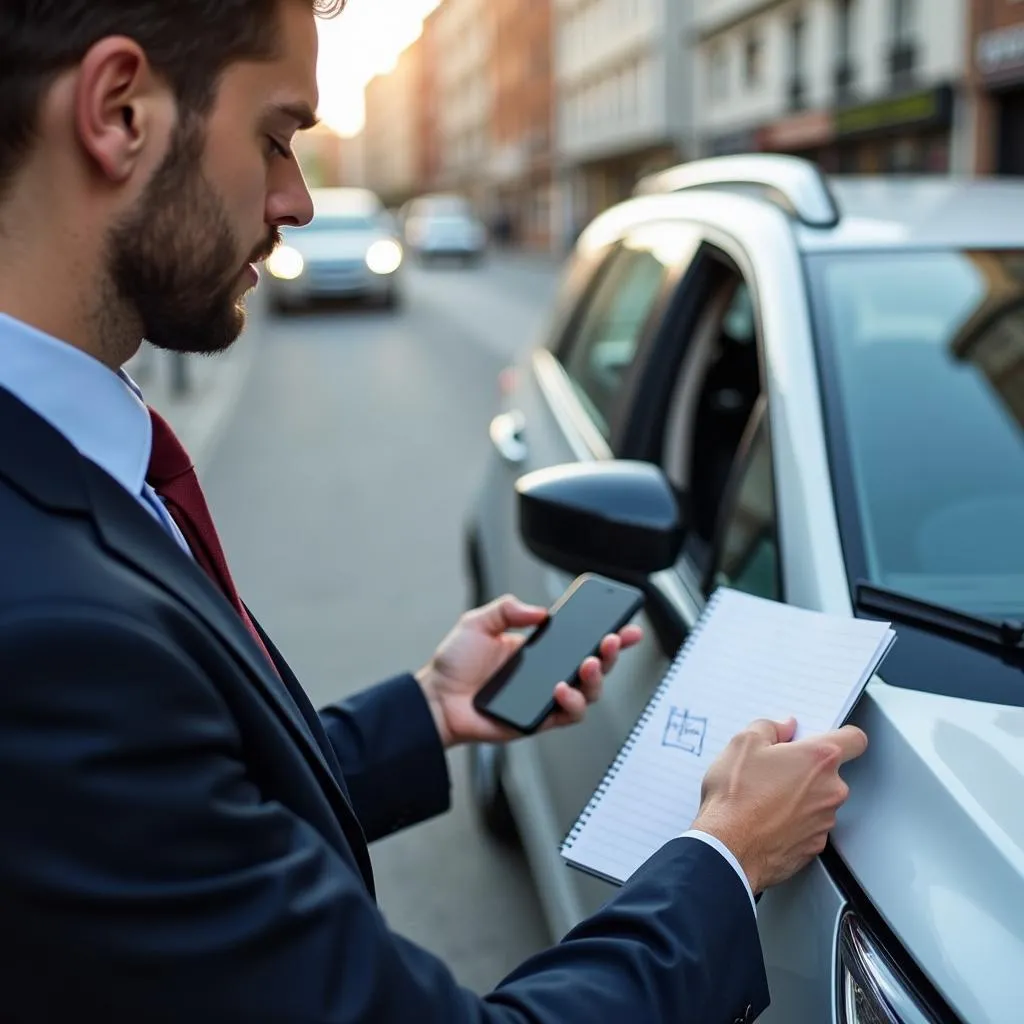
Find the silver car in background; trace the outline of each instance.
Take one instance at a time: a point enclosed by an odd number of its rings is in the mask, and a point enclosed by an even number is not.
[[[424,264],[439,258],[455,258],[466,264],[477,264],[484,258],[487,247],[487,231],[476,215],[470,203],[462,196],[455,194],[431,194],[414,199],[403,208],[402,215],[406,247]]]
[[[303,307],[318,299],[345,298],[362,298],[389,309],[398,308],[401,299],[400,280],[404,254],[392,217],[375,194],[368,190],[352,188],[313,189],[314,218],[308,226],[282,228],[282,244],[266,262],[267,281],[271,304],[278,311]]]

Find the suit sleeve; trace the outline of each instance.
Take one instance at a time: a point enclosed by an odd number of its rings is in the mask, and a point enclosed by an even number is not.
[[[0,620],[0,898],[8,940],[0,964],[5,1020],[31,1022],[99,1016],[107,1024],[176,1024],[184,1020],[282,1024],[621,1024],[622,1020],[725,1024],[765,994],[755,923],[741,885],[725,862],[700,842],[676,839],[600,912],[483,998],[460,988],[443,962],[391,932],[351,864],[309,822],[259,791],[229,706],[204,672],[163,634],[114,611],[51,610],[43,617]]]
[[[344,783],[369,842],[447,811],[450,805],[450,782],[445,753],[423,693],[413,676],[406,674],[378,685],[321,711],[319,716],[340,764]]]

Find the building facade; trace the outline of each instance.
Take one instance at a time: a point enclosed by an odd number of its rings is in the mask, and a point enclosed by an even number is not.
[[[690,143],[694,121],[691,40],[693,0],[554,0],[557,166],[563,230],[571,238],[599,211],[629,195],[640,176],[693,155]]]
[[[971,9],[969,59],[974,118],[974,169],[982,174],[1024,175],[1024,3],[1019,0],[972,0]]]
[[[343,184],[345,172],[345,141],[324,124],[318,124],[312,130],[296,133],[293,144],[296,158],[310,187],[333,187]]]
[[[445,0],[436,11],[434,29],[437,81],[437,120],[440,155],[439,185],[445,189],[460,191],[472,200],[480,215],[490,222],[493,214],[493,190],[488,172],[491,160],[491,130],[493,111],[493,78],[490,67],[494,29],[493,0]]]
[[[442,171],[442,154],[440,134],[440,108],[438,30],[438,8],[434,8],[424,21],[421,35],[417,43],[420,51],[419,64],[419,80],[414,101],[417,124],[417,156],[416,189],[421,192],[432,191],[440,186]]]
[[[420,85],[422,51],[418,40],[400,54],[393,70],[376,76],[368,82],[365,92],[364,169],[367,185],[379,194],[388,206],[398,206],[416,194],[420,167],[419,145],[420,133],[420,115],[417,100]]]
[[[491,157],[488,171],[494,187],[492,228],[499,241],[539,249],[549,249],[554,235],[552,181],[554,129],[552,20],[552,0],[490,0],[493,12]]]
[[[709,0],[700,7],[697,19],[699,131],[702,153],[714,155],[747,151],[777,151],[805,155],[830,171],[858,173],[944,173],[967,170],[972,163],[968,80],[964,69],[967,38],[967,0],[782,0]]]

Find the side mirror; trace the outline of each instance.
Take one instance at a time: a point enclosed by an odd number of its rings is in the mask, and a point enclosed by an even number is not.
[[[685,531],[685,515],[675,489],[662,471],[651,463],[628,461],[601,461],[560,465],[531,473],[516,481],[520,533],[528,549],[544,562],[575,575],[591,570],[626,582],[641,583],[651,574],[672,567],[679,556]]]

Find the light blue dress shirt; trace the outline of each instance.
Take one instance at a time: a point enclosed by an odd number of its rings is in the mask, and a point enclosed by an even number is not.
[[[125,371],[115,372],[87,354],[4,314],[0,314],[0,385],[58,430],[82,455],[97,464],[132,495],[190,553],[187,542],[152,488],[145,481],[152,445],[152,424],[140,390]],[[756,907],[750,885],[735,856],[717,838],[693,829],[682,836],[705,842],[725,858],[742,880],[755,911]]]
[[[117,373],[85,353],[7,315],[0,313],[0,385],[61,433],[84,457],[91,460],[127,490],[174,538],[185,551],[190,553],[185,539],[153,489],[145,481],[152,445],[152,424],[140,391],[125,371]]]

